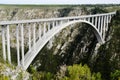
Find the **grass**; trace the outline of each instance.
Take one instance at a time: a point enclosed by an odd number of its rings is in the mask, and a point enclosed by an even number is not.
[[[79,5],[56,5],[58,4],[54,5],[56,4],[46,5],[47,4],[41,5],[36,5],[32,4],[34,5],[30,4],[32,5],[24,4],[21,5],[17,4],[0,4],[0,8],[53,8],[66,7],[75,7]]]
[[[110,12],[115,11],[116,11],[120,9],[120,5],[115,5],[117,6],[109,6],[104,8]]]
[[[120,6],[120,4],[83,4],[85,5],[81,4],[0,4],[0,8],[55,8],[59,7],[57,8],[62,7],[93,7],[97,6],[102,7],[117,6]]]

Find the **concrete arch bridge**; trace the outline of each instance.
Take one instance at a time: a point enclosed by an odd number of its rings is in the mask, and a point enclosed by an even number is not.
[[[69,26],[70,25],[78,23],[85,23],[91,25],[91,27],[93,30],[95,35],[96,35],[98,42],[102,44],[105,43],[105,39],[106,33],[109,27],[108,24],[108,22],[109,24],[112,17],[112,16],[116,14],[116,12],[109,12],[111,13],[97,14],[91,15],[87,15],[71,17],[54,18],[46,19],[37,19],[29,20],[11,21],[2,21],[1,20],[0,25],[2,28],[2,46],[3,56],[4,60],[9,62],[11,65],[11,60],[12,56],[11,55],[11,51],[10,47],[13,41],[10,40],[14,39],[11,37],[11,33],[15,32],[14,33],[14,37],[15,35],[14,42],[17,50],[16,55],[17,53],[17,62],[18,66],[22,66],[25,71],[29,66],[33,60],[45,45],[50,39],[60,31],[65,28]],[[28,45],[28,50],[26,53],[25,50],[25,45]],[[28,40],[27,41],[27,42],[24,41]],[[25,37],[26,36],[28,37]]]

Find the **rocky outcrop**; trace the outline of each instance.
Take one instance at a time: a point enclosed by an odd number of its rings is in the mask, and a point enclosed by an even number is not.
[[[9,65],[7,64],[0,63],[0,80],[4,80],[8,79],[6,80],[26,80],[30,79],[30,74],[27,72],[22,70],[20,67],[14,68],[16,66],[10,66],[12,65],[7,66]],[[6,79],[5,79],[5,78],[6,78]]]

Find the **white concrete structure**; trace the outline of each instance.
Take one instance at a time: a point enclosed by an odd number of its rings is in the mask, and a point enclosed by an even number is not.
[[[3,53],[3,57],[5,61],[8,60],[8,61],[11,65],[11,54],[10,45],[12,42],[12,41],[10,42],[11,39],[10,36],[11,29],[13,29],[12,26],[16,27],[16,33],[15,31],[16,37],[16,41],[17,56],[17,60],[18,66],[22,66],[25,71],[29,66],[30,64],[37,55],[49,40],[56,34],[63,29],[67,27],[71,27],[69,25],[75,24],[78,23],[85,23],[91,25],[91,27],[93,30],[97,38],[98,42],[102,44],[103,42],[104,44],[105,40],[106,33],[109,27],[108,26],[108,22],[109,24],[112,17],[112,16],[116,14],[116,12],[113,12],[109,13],[102,14],[88,15],[83,16],[69,17],[58,18],[44,19],[39,19],[29,20],[11,21],[4,21],[0,22],[0,26],[2,27],[2,41]],[[26,38],[25,34],[29,34],[27,36],[27,44],[25,44],[25,38]],[[28,50],[26,52],[25,50],[25,46],[28,46]],[[24,32],[26,31],[27,33]],[[6,47],[7,45],[7,49]]]

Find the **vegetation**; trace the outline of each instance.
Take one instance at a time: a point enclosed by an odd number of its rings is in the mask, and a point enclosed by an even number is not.
[[[82,67],[82,64],[77,65],[79,64],[75,64],[72,66],[68,66],[66,72],[66,74],[62,77],[60,79],[60,75],[64,75],[59,73],[59,75],[56,75],[49,72],[39,72],[35,71],[36,70],[31,67],[32,73],[32,79],[35,80],[103,80],[101,79],[101,75],[98,71],[98,73],[92,73],[90,69],[87,65],[83,65]]]
[[[64,17],[68,16],[69,12],[73,9],[71,8],[64,8],[59,10],[60,14],[59,18],[60,17]]]
[[[37,61],[39,59],[38,63],[41,63],[41,66],[36,68],[33,67],[33,65],[37,65],[37,63],[30,66],[30,67],[28,70],[28,72],[30,72],[32,76],[30,77],[34,80],[120,80],[120,10],[118,10],[116,16],[114,16],[110,24],[109,25],[111,28],[109,30],[106,34],[110,35],[111,36],[106,36],[106,41],[108,37],[112,37],[108,41],[99,48],[97,55],[94,61],[90,63],[88,62],[92,54],[93,56],[93,49],[90,48],[93,48],[96,42],[94,41],[96,40],[90,40],[93,41],[89,47],[88,46],[89,50],[88,53],[84,53],[80,53],[79,49],[85,44],[79,44],[81,46],[78,46],[78,43],[80,43],[81,40],[82,41],[83,36],[88,36],[90,37],[86,37],[91,39],[90,35],[92,34],[86,35],[87,34],[81,35],[82,34],[78,35],[77,36],[73,42],[69,43],[69,46],[67,46],[66,55],[65,53],[63,57],[59,54],[53,55],[54,49],[55,51],[56,46],[55,46],[50,50],[45,47],[44,48],[35,60]],[[110,6],[106,5],[87,5],[87,6],[81,5],[82,6],[84,11],[91,13],[91,14],[104,13],[111,11],[116,10],[120,8],[119,5],[112,5]],[[73,8],[70,7],[76,7],[72,5],[72,6],[66,7],[68,8],[59,9],[60,15],[61,13],[60,17],[67,16],[68,16],[68,14]],[[68,65],[67,66],[67,70],[65,70],[65,74],[60,73],[60,66],[64,64]],[[0,79],[1,80],[9,80],[10,77],[2,74],[0,74]],[[2,57],[2,46],[0,43],[0,62],[3,62]],[[24,75],[22,72],[18,74],[17,80],[19,80],[23,79],[23,75]],[[88,30],[89,34],[91,30],[91,29],[89,30],[85,28],[85,30],[80,29],[79,32],[84,33]],[[63,45],[63,42],[65,41],[60,41],[60,39],[58,38],[57,42]],[[4,70],[4,69],[1,65],[0,68],[0,73]],[[12,58],[15,64],[17,62],[16,58]],[[16,53],[16,50],[14,49],[11,50],[12,53]],[[72,54],[75,53],[76,48],[79,48],[76,52],[78,54]],[[90,7],[90,11],[86,11],[88,10],[87,8],[88,6]],[[16,56],[16,54],[12,54],[12,56]],[[56,5],[53,6],[49,5],[51,7],[55,7]],[[80,58],[81,54],[82,54],[82,59]],[[22,6],[24,7],[28,6],[26,5]],[[32,7],[35,5],[29,5]],[[46,5],[43,5],[43,7],[46,7]],[[75,5],[78,7],[79,7],[79,5]],[[37,5],[35,6],[40,7],[42,6],[37,6]],[[111,6],[113,7],[111,9]],[[57,51],[60,52],[60,50]],[[89,66],[89,67],[87,66],[88,64]],[[86,25],[81,25],[84,26]],[[76,57],[77,55],[77,59]],[[59,76],[58,74],[59,72]],[[20,5],[19,6],[20,8]],[[68,53],[70,54],[67,54]],[[81,63],[83,64],[80,64]]]
[[[65,77],[61,80],[101,80],[101,74],[99,73],[91,73],[90,69],[87,65],[83,65],[83,67],[80,63],[80,65],[76,65],[76,64],[72,66],[68,66],[68,71],[66,75],[67,76],[63,76]]]
[[[111,73],[111,79],[114,80],[120,80],[120,70],[116,70],[116,71]]]
[[[114,80],[119,80],[120,75],[119,70],[120,72],[120,65],[119,67],[120,61],[120,48],[119,50],[120,44],[120,35],[119,37],[120,33],[120,10],[118,10],[116,14],[113,18],[111,22],[112,23],[108,25],[111,27],[109,33],[107,34],[112,35],[111,39],[100,47],[98,54],[98,56],[95,62],[93,68],[92,66],[93,71],[97,72],[98,71],[101,73],[103,80],[111,80],[109,79]]]
[[[92,9],[91,8],[91,12],[90,10],[91,14],[103,13],[106,13],[108,11],[104,10],[104,7],[102,10],[102,7],[96,7]]]
[[[7,76],[0,74],[0,80],[8,80],[11,79]]]

